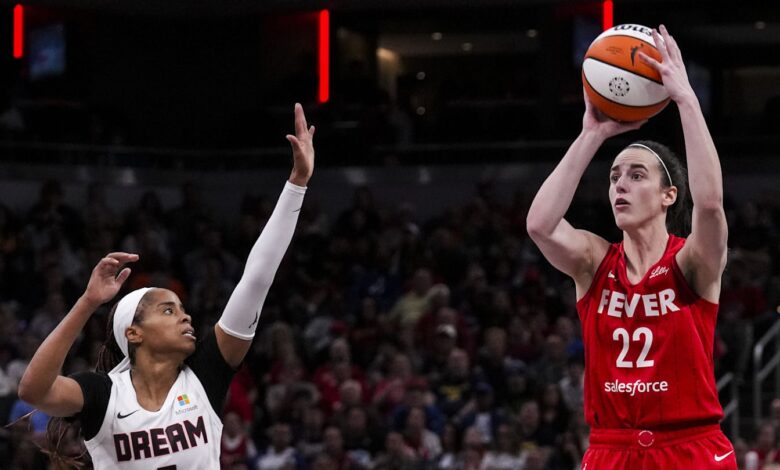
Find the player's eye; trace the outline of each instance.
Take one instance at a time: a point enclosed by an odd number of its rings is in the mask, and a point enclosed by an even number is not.
[[[642,179],[643,175],[640,173],[634,173],[632,176],[632,180],[638,180]]]
[[[174,313],[173,308],[169,307],[167,307],[164,309],[164,313],[167,315],[172,315]]]
[[[618,181],[619,177],[618,175],[614,174],[610,176],[610,180],[612,183],[616,183]]]

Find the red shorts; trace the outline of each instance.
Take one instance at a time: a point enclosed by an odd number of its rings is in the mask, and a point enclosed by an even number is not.
[[[733,446],[722,432],[719,425],[715,424],[672,431],[656,431],[625,429],[591,429],[590,445],[583,458],[581,470],[629,469],[633,470],[676,469],[692,470],[707,469],[722,469],[737,470],[737,464]]]

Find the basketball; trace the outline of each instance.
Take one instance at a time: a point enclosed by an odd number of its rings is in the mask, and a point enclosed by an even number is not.
[[[633,24],[623,24],[611,28],[600,34],[590,45],[585,55],[582,67],[582,81],[589,99],[602,113],[615,120],[629,122],[647,119],[659,113],[670,101],[668,94],[657,71],[643,62],[638,55],[640,51],[660,62],[661,56],[655,45],[650,28]]]

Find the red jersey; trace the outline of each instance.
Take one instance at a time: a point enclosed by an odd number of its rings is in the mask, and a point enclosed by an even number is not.
[[[716,388],[713,359],[714,336],[718,306],[698,296],[684,277],[674,257],[684,245],[685,239],[670,235],[664,255],[648,271],[639,283],[632,286],[627,277],[623,243],[612,244],[597,270],[589,290],[576,304],[582,325],[585,350],[585,418],[590,426],[598,428],[619,428],[650,429],[675,428],[719,422],[723,415]]]

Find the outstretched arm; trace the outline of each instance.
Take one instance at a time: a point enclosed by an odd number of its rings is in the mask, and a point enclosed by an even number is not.
[[[718,302],[721,277],[726,261],[728,231],[723,204],[723,191],[722,174],[718,155],[695,93],[689,83],[684,63],[677,43],[662,24],[659,31],[652,32],[663,62],[656,61],[640,52],[640,58],[660,73],[665,87],[678,106],[685,142],[690,191],[693,202],[692,230],[684,248],[678,253],[678,263],[699,295],[713,302]]]
[[[583,128],[581,133],[569,148],[561,161],[540,188],[530,207],[527,218],[527,229],[530,236],[540,249],[547,260],[555,267],[575,280],[578,298],[585,293],[600,261],[608,250],[608,243],[602,238],[588,231],[575,229],[563,218],[570,206],[580,180],[599,147],[608,138],[626,131],[639,128],[644,122],[622,123],[607,118],[598,111],[585,95],[586,110],[583,119]]]
[[[93,270],[85,292],[56,328],[49,334],[33,356],[20,382],[19,389],[20,398],[44,412],[54,417],[70,416],[81,411],[84,397],[81,388],[75,380],[59,375],[68,352],[89,318],[99,306],[113,298],[129,275],[131,269],[122,267],[127,263],[137,261],[138,255],[123,253],[111,253],[102,259]]]
[[[307,184],[313,173],[314,161],[313,136],[316,129],[312,126],[308,128],[303,110],[300,104],[295,104],[295,135],[285,136],[292,146],[294,165],[289,180],[285,186],[274,210],[266,225],[251,251],[241,278],[230,298],[220,319],[215,327],[215,332],[218,346],[223,357],[230,366],[237,367],[243,360],[249,349],[254,336],[264,302],[279,266],[293,236],[306,189]]]

